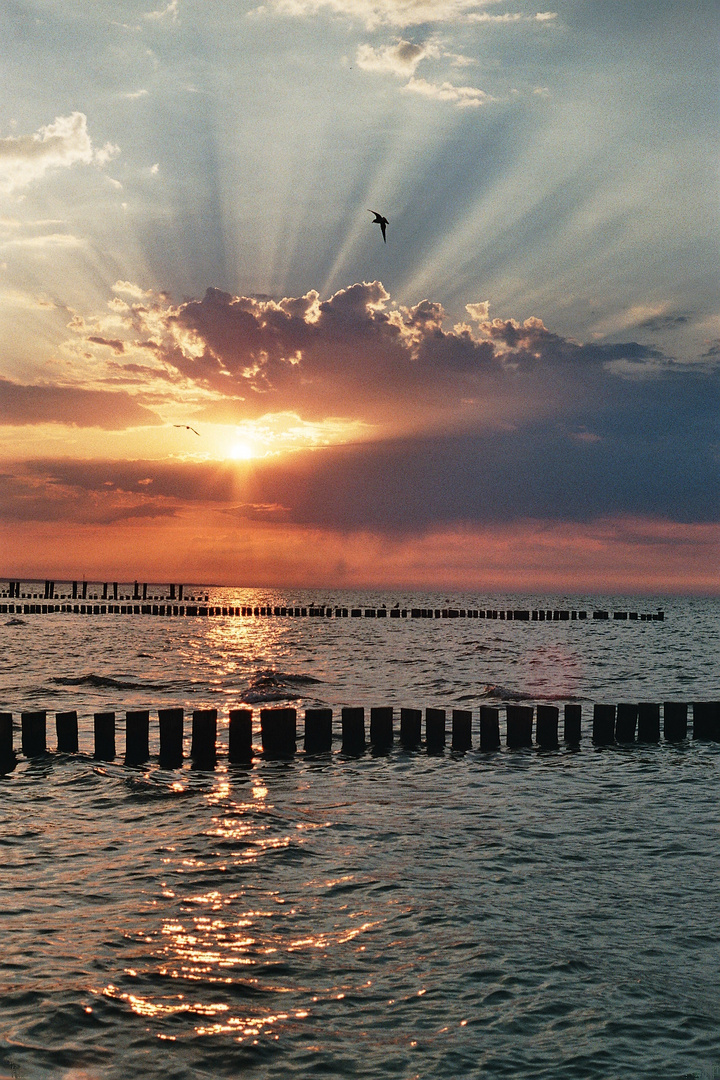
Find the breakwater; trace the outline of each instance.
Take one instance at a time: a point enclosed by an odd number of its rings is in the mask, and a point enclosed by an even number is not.
[[[485,753],[501,750],[501,707],[504,712],[505,746],[510,749],[533,748],[558,750],[561,740],[569,747],[577,746],[589,733],[594,746],[649,744],[661,741],[678,743],[685,740],[720,741],[720,701],[687,702],[594,704],[590,731],[584,730],[581,704],[565,703],[561,721],[560,706],[546,704],[530,705],[481,706],[477,718],[471,710],[429,708],[422,709],[382,706],[369,709],[369,728],[364,707],[342,707],[338,729],[332,708],[308,708],[304,711],[303,749],[306,754],[329,754],[338,741],[343,754],[358,755],[369,749],[379,752],[391,750],[396,741],[406,750],[424,748],[429,752],[478,750]],[[291,758],[298,750],[298,716],[295,707],[260,708],[256,724],[252,708],[238,708],[229,710],[227,746],[218,745],[218,714],[216,709],[192,710],[190,759],[197,768],[214,768],[221,753],[232,763],[250,763],[254,757]],[[175,707],[156,709],[159,734],[159,766],[167,768],[180,768],[185,758],[185,709]],[[150,760],[150,709],[126,711],[124,722],[124,762],[139,766]],[[27,759],[47,755],[47,709],[20,713],[21,753]],[[93,714],[93,757],[104,762],[117,759],[115,711],[102,711]],[[55,713],[56,753],[80,753],[77,710]],[[16,762],[13,713],[0,712],[0,766],[7,772]]]

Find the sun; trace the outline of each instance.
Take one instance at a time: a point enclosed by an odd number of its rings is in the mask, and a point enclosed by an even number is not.
[[[230,448],[228,455],[232,460],[250,460],[256,456],[255,448],[250,442],[242,440],[233,443]]]

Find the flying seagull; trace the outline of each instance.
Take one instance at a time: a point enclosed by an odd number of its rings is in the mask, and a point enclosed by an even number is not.
[[[176,428],[181,428],[189,430],[193,432],[198,436],[201,434],[195,429],[189,425],[183,424],[174,424],[173,426]]]
[[[367,211],[375,215],[372,223],[376,223],[380,224],[381,229],[384,242],[386,242],[386,227],[389,223],[388,219],[383,216],[377,212],[372,210]]]

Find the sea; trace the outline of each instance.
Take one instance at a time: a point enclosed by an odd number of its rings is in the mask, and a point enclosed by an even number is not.
[[[664,619],[507,621],[482,619],[198,617],[8,613],[0,615],[0,711],[13,712],[18,763],[0,775],[0,1080],[102,1080],[219,1078],[512,1078],[518,1080],[719,1080],[720,1068],[720,744],[693,740],[599,747],[591,741],[592,704],[720,699],[720,599],[714,598],[571,596],[219,589],[185,587],[217,605],[596,610],[664,613]],[[403,707],[473,710],[473,748],[465,753],[394,747],[385,753],[342,754],[340,708],[386,706]],[[215,769],[159,768],[156,709],[183,706],[187,756],[192,710],[217,708],[219,758]],[[516,702],[582,705],[582,738],[578,747],[507,749],[503,705]],[[289,760],[266,760],[260,750],[259,709],[276,706],[297,708],[299,751]],[[252,707],[257,755],[247,766],[227,763],[228,710]],[[151,709],[151,760],[143,766],[124,766],[124,712]],[[311,758],[301,749],[305,708],[334,708],[334,751]],[[47,709],[49,754],[28,760],[19,752],[21,711]],[[103,763],[92,756],[95,711],[116,711],[117,760]],[[75,709],[79,718],[79,754],[55,753],[54,713]],[[499,706],[502,748],[493,754],[479,751],[479,706]]]

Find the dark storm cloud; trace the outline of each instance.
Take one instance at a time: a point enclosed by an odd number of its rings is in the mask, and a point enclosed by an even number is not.
[[[141,405],[131,396],[122,392],[107,392],[49,385],[26,385],[0,378],[0,425],[28,425],[48,423],[56,423],[85,428],[94,427],[110,430],[121,430],[133,427],[158,425],[163,423],[155,413]]]

